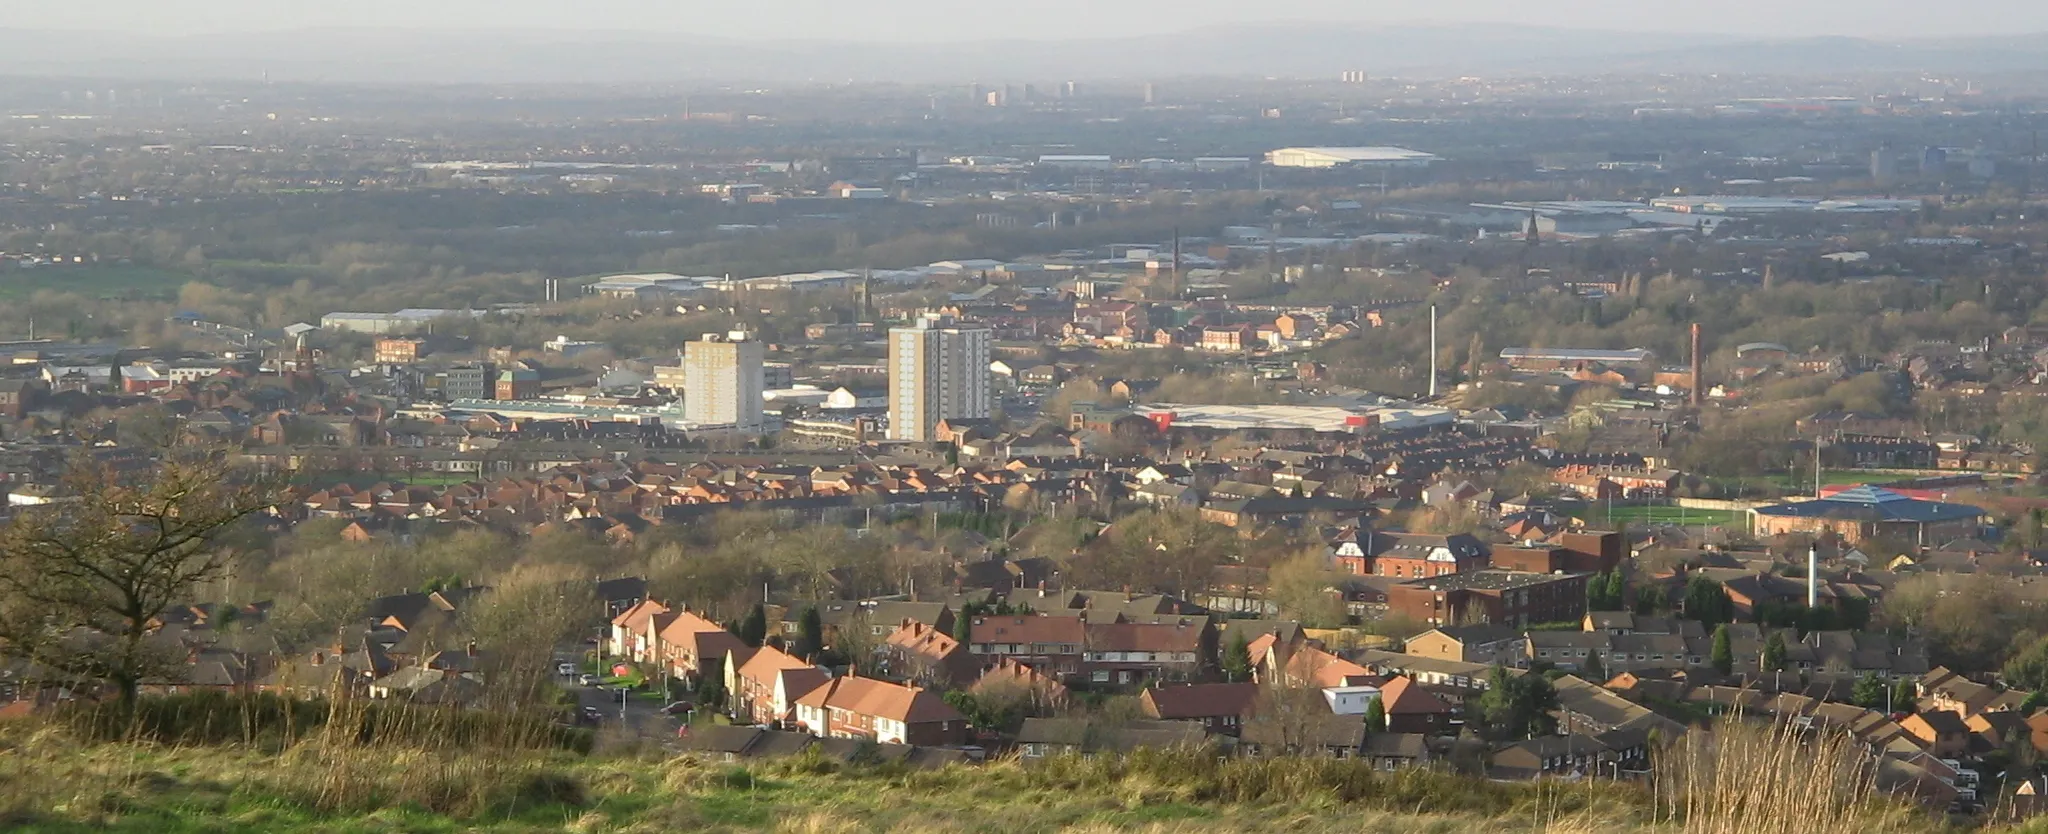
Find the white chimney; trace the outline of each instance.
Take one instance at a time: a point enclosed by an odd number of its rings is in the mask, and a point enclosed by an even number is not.
[[[1428,393],[1429,397],[1433,399],[1438,395],[1438,355],[1437,332],[1437,309],[1435,305],[1430,306],[1430,354],[1429,358],[1430,374]]]
[[[1810,545],[1807,566],[1808,579],[1807,600],[1807,607],[1810,609],[1818,607],[1818,549],[1816,544]]]

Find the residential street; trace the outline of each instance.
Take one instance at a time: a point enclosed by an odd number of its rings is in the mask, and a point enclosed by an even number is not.
[[[618,690],[603,686],[582,686],[575,676],[554,675],[557,685],[577,694],[579,708],[594,707],[602,714],[599,730],[615,728],[623,721],[625,727],[640,737],[666,745],[673,744],[681,724],[680,719],[662,714],[660,710],[667,703],[639,694],[625,698],[622,715],[621,695]],[[566,645],[556,647],[553,664],[569,663],[575,665],[581,673],[586,646]]]

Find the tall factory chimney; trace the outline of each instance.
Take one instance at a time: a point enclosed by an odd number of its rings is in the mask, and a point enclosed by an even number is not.
[[[1430,355],[1429,360],[1430,374],[1428,388],[1428,396],[1433,400],[1438,396],[1438,363],[1437,322],[1437,308],[1434,304],[1430,308],[1429,331],[1430,335],[1429,344]]]
[[[1690,326],[1690,350],[1691,356],[1689,397],[1691,405],[1698,408],[1704,401],[1702,342],[1700,325],[1696,322]]]
[[[1807,563],[1807,607],[1810,609],[1818,607],[1819,602],[1818,593],[1818,551],[1817,544],[1810,545]]]

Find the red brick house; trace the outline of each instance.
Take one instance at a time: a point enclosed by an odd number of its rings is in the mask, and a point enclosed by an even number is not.
[[[1379,533],[1371,538],[1378,551],[1369,554],[1371,575],[1410,578],[1434,577],[1483,569],[1490,564],[1488,547],[1470,534],[1442,535]]]
[[[1080,674],[1087,639],[1085,619],[1078,616],[1029,616],[996,615],[975,617],[971,624],[969,646],[971,653],[983,666],[1011,659],[1029,666],[1040,673],[1059,679]]]
[[[889,634],[880,650],[886,661],[889,675],[894,678],[929,686],[963,685],[976,679],[982,665],[965,645],[943,631],[916,621],[906,620],[895,631]]]
[[[1116,623],[1086,624],[1084,630],[1085,648],[1081,671],[1092,683],[1126,685],[1152,681],[1189,681],[1201,676],[1204,658],[1213,655],[1214,631],[1207,618],[1197,618],[1194,623]]]
[[[967,720],[934,691],[851,675],[830,680],[797,700],[797,723],[818,737],[871,739],[878,742],[928,746],[945,746],[965,743]]]
[[[1585,587],[1590,573],[1542,574],[1492,569],[1398,582],[1388,588],[1388,609],[1430,626],[1492,624],[1521,628],[1537,623],[1579,621],[1585,613]]]
[[[1259,684],[1246,682],[1175,685],[1149,688],[1140,695],[1140,704],[1145,716],[1150,719],[1198,722],[1211,734],[1238,736],[1244,723],[1254,712],[1260,691]]]
[[[769,724],[793,720],[797,701],[830,680],[828,672],[772,647],[728,653],[726,680],[729,710],[736,719],[761,724]]]
[[[693,683],[708,669],[722,676],[726,654],[748,648],[744,642],[718,624],[685,609],[676,613],[672,620],[658,632],[655,652],[671,675]]]
[[[667,622],[657,623],[657,618],[670,614],[670,609],[661,603],[651,600],[644,600],[613,618],[609,651],[612,656],[629,658],[635,662],[646,662],[654,656],[659,640],[660,627]]]
[[[1447,730],[1453,709],[1443,701],[1420,687],[1411,677],[1398,676],[1388,680],[1381,688],[1380,697],[1387,719],[1387,731],[1394,733],[1412,733],[1437,736]]]

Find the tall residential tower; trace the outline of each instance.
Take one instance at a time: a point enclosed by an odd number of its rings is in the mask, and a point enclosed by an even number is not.
[[[704,334],[701,340],[686,343],[684,354],[685,419],[693,424],[731,426],[741,431],[759,431],[763,426],[764,344],[752,339],[744,331],[735,331],[727,335]]]
[[[956,323],[950,318],[927,314],[909,326],[890,329],[888,366],[890,423],[888,436],[895,440],[928,441],[936,439],[941,420],[989,418],[992,409],[991,362],[991,331],[978,325]]]

